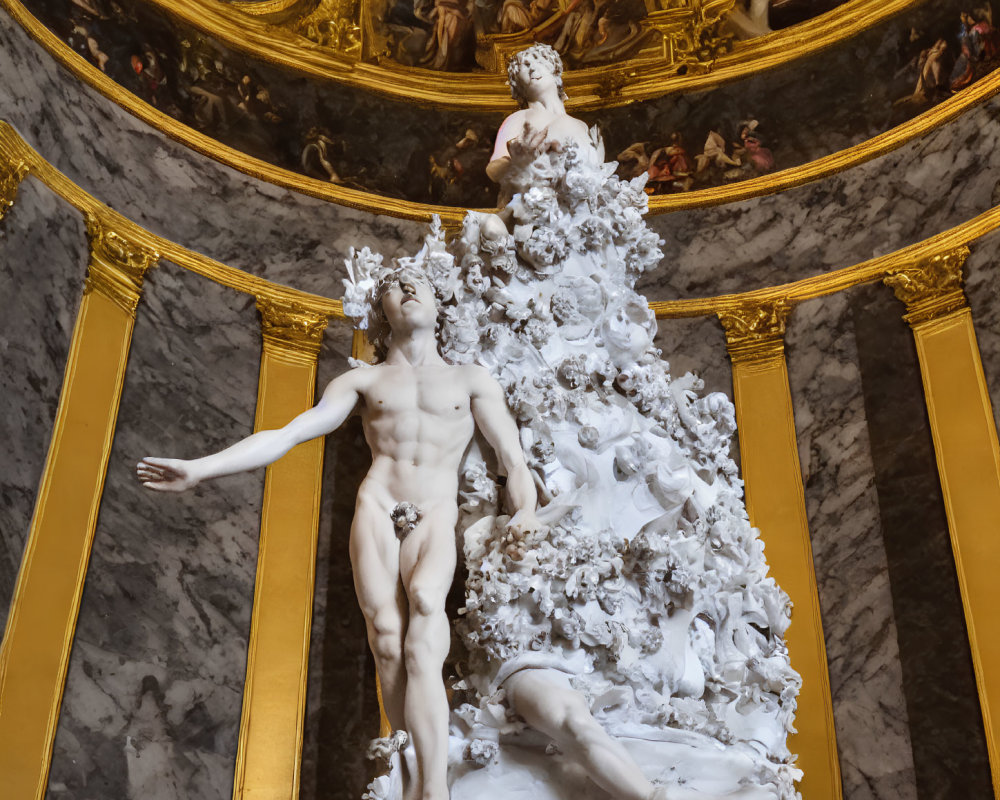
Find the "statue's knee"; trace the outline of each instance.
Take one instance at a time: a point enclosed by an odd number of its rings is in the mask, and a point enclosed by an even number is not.
[[[563,710],[561,728],[565,736],[572,741],[578,743],[584,743],[592,737],[595,732],[594,728],[597,724],[590,711],[582,700],[568,702]]]
[[[376,658],[382,664],[402,661],[403,656],[402,647],[402,629],[397,615],[376,615],[371,626],[371,647]]]
[[[425,589],[418,586],[411,586],[408,594],[408,598],[410,606],[411,614],[427,617],[440,613],[444,614],[444,599],[439,591],[434,591]]]

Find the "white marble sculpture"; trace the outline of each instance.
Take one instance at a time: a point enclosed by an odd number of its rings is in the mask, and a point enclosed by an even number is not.
[[[507,200],[500,215],[467,214],[461,237],[449,247],[435,224],[421,252],[404,264],[427,275],[440,301],[440,352],[449,363],[484,365],[503,388],[541,497],[540,527],[512,530],[498,505],[494,463],[474,446],[463,462],[459,530],[467,577],[464,608],[456,625],[463,651],[456,656],[449,773],[450,800],[712,798],[792,800],[798,772],[785,745],[801,680],[790,667],[783,638],[791,613],[787,597],[768,576],[761,542],[747,520],[738,471],[728,452],[735,426],[733,408],[723,394],[698,395],[702,383],[690,373],[675,379],[653,345],[655,320],[634,286],[637,276],[659,264],[662,244],[641,219],[647,207],[641,179],[624,183],[604,161],[599,135],[565,113],[562,101],[561,66],[553,50],[539,45],[514,58],[510,70],[512,90],[526,108],[503,123],[490,172]],[[398,738],[375,743],[393,767],[370,785],[366,799],[396,800],[404,795],[401,764],[413,757]],[[353,255],[344,310],[365,326],[375,260],[367,251]]]
[[[435,336],[438,313],[434,292],[424,275],[406,264],[394,270],[379,269],[373,280],[367,312],[369,328],[383,359],[377,367],[346,372],[330,383],[318,404],[279,430],[261,431],[218,453],[194,460],[147,457],[137,464],[137,475],[150,490],[183,492],[206,479],[260,467],[276,461],[296,445],[337,429],[356,408],[360,413],[374,462],[359,489],[350,538],[350,553],[358,599],[367,624],[368,638],[380,674],[385,713],[395,729],[408,731],[415,757],[407,796],[421,800],[447,800],[449,707],[441,674],[452,636],[444,605],[456,569],[455,529],[458,516],[459,468],[476,428],[492,446],[507,475],[507,497],[514,515],[507,525],[508,535],[519,539],[543,533],[535,517],[536,491],[520,447],[517,431],[498,385],[482,366],[448,364],[441,358]]]

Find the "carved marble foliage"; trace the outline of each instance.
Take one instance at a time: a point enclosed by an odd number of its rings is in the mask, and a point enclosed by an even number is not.
[[[555,669],[583,694],[599,723],[627,744],[650,778],[665,785],[754,787],[755,797],[793,798],[796,773],[785,745],[800,681],[790,665],[782,636],[791,615],[787,597],[768,576],[761,542],[747,520],[737,469],[728,452],[735,426],[733,405],[722,394],[699,395],[703,384],[692,374],[674,377],[653,344],[655,320],[633,284],[662,259],[661,243],[642,221],[647,201],[641,181],[623,182],[584,145],[554,149],[513,146],[504,188],[511,194],[509,231],[499,234],[488,216],[469,213],[459,239],[447,247],[437,225],[416,257],[400,260],[428,273],[440,300],[442,351],[451,362],[484,364],[504,389],[542,498],[548,533],[525,540],[509,536],[495,481],[495,465],[473,452],[463,468],[461,526],[467,575],[464,608],[456,626],[465,650],[454,677],[452,799],[473,798],[486,784],[498,799],[528,784],[539,798],[556,798],[550,781],[528,777],[514,752],[527,752],[536,774],[555,775],[553,762],[531,755],[530,736],[504,703],[503,680],[521,668]],[[732,334],[750,343],[779,341],[789,308],[778,303],[727,317]],[[382,261],[368,251],[350,259],[344,311],[361,323],[371,318],[363,297],[377,281]],[[396,800],[398,788],[391,773],[371,785],[367,798]],[[659,742],[642,756],[640,742]]]

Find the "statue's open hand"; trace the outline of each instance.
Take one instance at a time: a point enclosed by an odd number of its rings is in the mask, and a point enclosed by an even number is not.
[[[157,491],[180,492],[191,488],[199,483],[199,479],[191,468],[189,461],[165,458],[145,457],[136,465],[137,476],[145,487]]]
[[[513,516],[507,524],[505,533],[501,541],[501,546],[506,555],[515,560],[522,560],[534,540],[548,533],[548,527],[540,522],[536,517],[534,512],[522,509]]]
[[[526,123],[521,134],[507,143],[508,151],[513,159],[527,161],[531,161],[546,152],[558,152],[563,148],[559,141],[549,138],[549,132],[548,127],[538,128],[533,128],[530,124]]]

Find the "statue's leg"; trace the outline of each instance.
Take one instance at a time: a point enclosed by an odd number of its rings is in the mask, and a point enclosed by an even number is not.
[[[528,725],[551,738],[564,755],[580,765],[592,781],[606,791],[616,800],[650,800],[663,794],[646,778],[621,743],[612,738],[595,720],[582,694],[566,686],[563,678],[546,669],[526,669],[516,673],[505,681],[504,686],[513,711],[525,720]]]
[[[368,641],[378,669],[384,708],[393,730],[405,730],[404,703],[406,676],[403,655],[403,642],[407,615],[406,598],[399,575],[399,544],[388,510],[359,494],[350,536],[350,551],[356,594],[367,625]]]
[[[441,670],[450,647],[450,627],[445,610],[445,601],[453,579],[456,565],[455,527],[458,509],[452,504],[426,509],[421,524],[407,536],[401,547],[400,566],[409,604],[409,619],[404,646],[406,673],[405,719],[414,744],[421,784],[420,800],[448,800],[447,765],[449,708]]]

